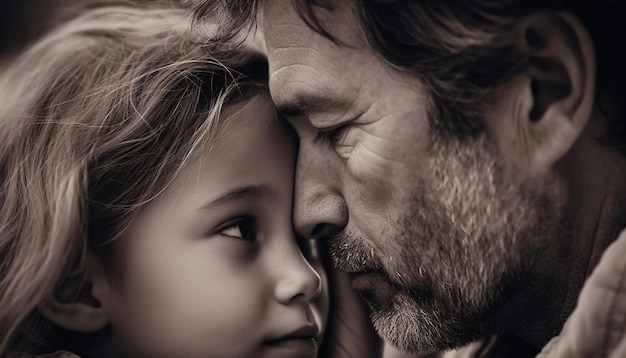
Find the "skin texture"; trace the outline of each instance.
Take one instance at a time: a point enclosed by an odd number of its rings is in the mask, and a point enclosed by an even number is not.
[[[291,222],[292,188],[295,152],[292,135],[276,118],[269,98],[261,97],[249,103],[228,108],[222,116],[228,123],[219,140],[210,148],[199,146],[188,164],[162,194],[144,208],[119,244],[123,265],[119,280],[95,279],[93,293],[107,315],[114,334],[109,349],[115,356],[154,357],[315,357],[317,347],[312,338],[291,341],[291,345],[270,345],[266,343],[299,331],[296,335],[316,336],[318,345],[324,330],[328,307],[328,294],[325,273],[315,253],[308,249],[301,251],[312,243],[308,240],[296,241]],[[224,201],[224,194],[238,192]]]
[[[588,257],[555,238],[562,234],[567,194],[566,184],[550,167],[567,151],[590,115],[589,93],[593,93],[592,77],[582,84],[575,82],[589,73],[572,71],[564,81],[572,81],[576,98],[566,98],[537,121],[528,119],[533,102],[528,73],[507,83],[490,102],[485,113],[487,132],[467,140],[443,140],[430,130],[426,111],[427,98],[417,79],[390,66],[367,44],[351,2],[336,3],[333,11],[318,9],[322,27],[339,41],[333,42],[308,27],[287,1],[262,2],[256,35],[259,48],[269,59],[271,96],[300,137],[296,179],[294,221],[300,235],[327,238],[336,267],[354,273],[352,286],[370,305],[373,324],[382,337],[405,351],[428,352],[457,347],[495,333],[519,334],[539,345],[557,329],[582,283],[580,267],[565,279],[574,262],[588,263]],[[579,64],[565,63],[567,69],[587,68]],[[563,117],[558,110],[564,108],[575,116]],[[593,61],[583,57],[582,64],[593,67]],[[549,28],[547,32],[559,34],[565,30]],[[568,125],[567,130],[556,134],[556,128]],[[532,334],[523,326],[537,328]],[[538,17],[537,23],[549,22]]]

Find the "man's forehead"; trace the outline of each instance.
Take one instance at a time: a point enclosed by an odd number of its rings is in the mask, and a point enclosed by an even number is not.
[[[363,76],[357,69],[365,62],[362,46],[366,46],[365,37],[360,30],[359,19],[354,12],[350,1],[337,1],[333,10],[315,9],[320,25],[338,41],[326,37],[309,26],[294,7],[291,0],[261,1],[258,14],[256,39],[257,45],[268,58],[270,79],[269,84],[272,98],[279,109],[285,114],[293,116],[304,115],[321,127],[334,119],[350,114],[354,110]]]
[[[363,34],[360,29],[359,20],[356,10],[352,0],[331,2],[332,8],[328,9],[313,5],[314,14],[321,27],[334,38],[332,39],[313,29],[295,8],[292,0],[277,0],[275,1],[261,1],[257,15],[257,33],[258,41],[267,52],[277,48],[304,46],[313,47],[322,46],[335,49],[339,43],[351,46],[357,46],[365,44]]]

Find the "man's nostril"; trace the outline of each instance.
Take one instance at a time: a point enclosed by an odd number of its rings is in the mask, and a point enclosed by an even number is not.
[[[335,235],[341,232],[342,228],[336,225],[324,223],[315,226],[312,232],[312,237],[315,238],[321,238],[330,237]]]

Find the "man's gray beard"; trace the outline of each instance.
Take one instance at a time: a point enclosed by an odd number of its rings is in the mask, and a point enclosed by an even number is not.
[[[489,320],[513,288],[524,280],[524,273],[558,232],[564,191],[557,179],[525,180],[517,185],[504,183],[494,155],[490,151],[483,136],[474,140],[456,141],[433,144],[430,177],[417,183],[415,192],[405,204],[406,214],[390,223],[385,237],[373,239],[386,247],[384,255],[371,247],[366,247],[362,239],[349,234],[330,242],[331,255],[337,266],[355,270],[364,267],[375,270],[383,268],[396,290],[390,306],[381,310],[372,307],[371,319],[378,333],[397,348],[413,353],[438,351],[459,347],[494,333]]]

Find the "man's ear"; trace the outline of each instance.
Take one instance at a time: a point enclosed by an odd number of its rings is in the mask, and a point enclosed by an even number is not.
[[[39,309],[48,320],[65,329],[76,332],[96,332],[106,327],[109,323],[109,317],[106,307],[106,301],[110,286],[108,278],[100,261],[92,254],[87,254],[85,271],[83,277],[79,281],[68,279],[59,284],[52,295],[46,299],[39,305]]]
[[[558,12],[539,12],[529,16],[520,23],[519,29],[523,44],[529,59],[528,75],[530,88],[524,92],[528,97],[527,106],[521,106],[518,115],[526,136],[525,140],[531,142],[524,145],[531,151],[530,161],[533,171],[546,171],[567,152],[571,149],[591,117],[594,105],[596,74],[596,59],[592,41],[585,26],[574,15]]]

